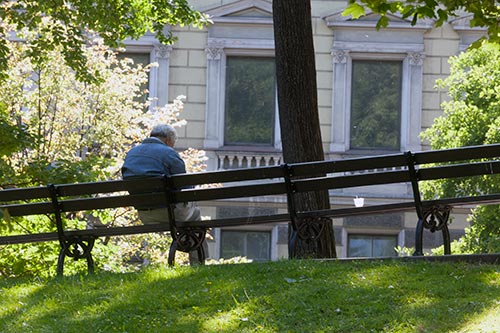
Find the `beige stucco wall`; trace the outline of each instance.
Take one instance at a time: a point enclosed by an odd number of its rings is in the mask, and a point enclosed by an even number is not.
[[[208,40],[208,29],[200,29],[189,27],[176,27],[171,30],[178,38],[170,54],[170,67],[168,95],[170,100],[179,95],[186,96],[184,111],[180,117],[187,119],[187,125],[180,129],[178,147],[183,148],[191,147],[204,149],[207,90],[207,56],[205,51]],[[449,57],[459,54],[461,47],[461,36],[450,23],[443,26],[430,29],[424,33],[423,52],[425,56],[423,63],[420,128],[424,130],[432,125],[433,119],[442,114],[440,104],[447,99],[446,91],[440,91],[435,88],[436,80],[448,76],[450,68],[448,61]],[[335,31],[326,25],[324,17],[342,11],[347,1],[325,0],[312,0],[312,23],[316,61],[319,117],[325,152],[329,153],[332,128],[332,106],[333,68],[332,49]],[[206,11],[237,1],[231,0],[191,0],[190,3],[199,10]],[[467,209],[454,211],[452,224],[449,229],[462,230],[467,226]],[[412,233],[416,225],[415,212],[404,213],[404,231],[399,236],[400,240],[409,236],[404,233]],[[208,148],[207,154],[211,159],[208,163],[211,169],[217,168],[216,153]],[[286,245],[280,244],[276,247],[280,257],[286,256]],[[385,195],[394,193],[393,187],[386,187],[381,193],[381,201]],[[343,228],[343,219],[336,219],[333,224],[338,228]],[[345,244],[337,247],[338,254],[345,253]],[[407,196],[410,192],[402,186],[401,193]],[[430,148],[424,143],[420,146],[423,150]],[[330,154],[330,157],[339,158],[339,154]],[[350,201],[351,197],[346,195],[344,201]],[[373,34],[378,34],[374,29]]]
[[[424,76],[422,112],[422,130],[429,128],[432,124],[434,119],[442,114],[441,107],[441,103],[447,99],[447,94],[445,90],[437,89],[435,85],[437,79],[442,79],[449,75],[450,71],[449,57],[459,54],[459,45],[460,39],[458,35],[448,23],[443,26],[433,29],[426,34],[425,39],[425,46],[426,58],[424,61]],[[427,146],[424,141],[425,148]]]
[[[208,36],[207,29],[199,29],[190,27],[176,28],[172,29],[178,40],[174,45],[170,57],[170,71],[168,95],[170,100],[179,95],[186,95],[185,108],[182,117],[188,120],[187,126],[180,131],[180,137],[179,146],[203,148],[205,112],[206,88],[206,56],[205,51]],[[437,90],[435,86],[436,79],[443,78],[449,74],[449,68],[448,57],[459,54],[459,47],[460,37],[449,24],[442,27],[432,29],[425,34],[424,49],[425,56],[423,68],[423,79],[421,129],[424,130],[432,125],[433,119],[441,114],[440,105],[447,97],[446,92]],[[312,1],[312,20],[316,58],[319,115],[325,150],[328,152],[332,118],[332,58],[331,53],[334,31],[326,26],[323,17],[341,10],[346,5],[344,1],[327,0],[323,1]],[[189,2],[196,8],[205,11],[223,5],[237,1],[193,0]],[[423,143],[423,149],[429,148]]]
[[[206,31],[191,27],[174,28],[178,41],[174,44],[170,57],[170,66],[169,89],[168,94],[170,100],[180,95],[186,96],[184,110],[180,117],[187,120],[187,125],[181,128],[179,132],[180,139],[179,146],[187,148],[188,147],[201,148],[203,145],[204,132],[206,89],[206,58],[204,50],[206,46],[207,35]]]

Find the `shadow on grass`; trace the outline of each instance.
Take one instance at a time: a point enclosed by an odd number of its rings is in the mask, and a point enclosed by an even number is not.
[[[447,332],[458,331],[472,318],[497,305],[500,300],[500,266],[457,263],[399,262],[356,262],[346,263],[293,260],[273,263],[191,267],[151,270],[135,274],[115,274],[105,273],[82,277],[77,276],[32,283],[21,281],[13,283],[1,282],[0,332],[255,332]]]

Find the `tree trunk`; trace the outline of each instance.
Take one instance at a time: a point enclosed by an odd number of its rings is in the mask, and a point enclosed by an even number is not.
[[[310,1],[298,0],[273,0],[273,13],[275,44],[275,51],[279,114],[284,162],[289,163],[325,160],[322,143],[318,111],[315,61],[312,28]],[[297,229],[291,235],[291,256],[301,258],[307,257],[320,258],[332,258],[336,257],[334,234],[331,219],[315,219],[308,221],[296,221]],[[295,204],[298,210],[307,210],[326,209],[330,208],[328,191],[320,191],[296,195]]]

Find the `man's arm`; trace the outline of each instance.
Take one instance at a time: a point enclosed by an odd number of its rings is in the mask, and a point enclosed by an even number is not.
[[[186,173],[186,169],[184,161],[182,159],[179,154],[175,151],[173,151],[169,159],[169,173],[173,175],[173,174],[177,174]]]

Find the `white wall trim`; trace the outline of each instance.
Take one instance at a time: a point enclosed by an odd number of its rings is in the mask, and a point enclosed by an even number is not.
[[[157,106],[161,107],[166,105],[168,102],[168,89],[169,79],[170,57],[172,50],[172,46],[160,44],[155,38],[147,34],[146,36],[138,40],[127,40],[125,44],[125,53],[150,53],[150,63],[157,63],[159,66],[152,66],[149,73],[149,96],[152,100],[150,107],[150,110],[154,110]]]
[[[339,12],[323,18],[328,26],[334,30],[331,54],[332,60],[332,123],[330,137],[330,153],[344,153],[350,150],[350,127],[352,72],[352,61],[369,59],[386,60],[401,60],[403,65],[401,107],[401,125],[400,150],[422,150],[419,135],[421,129],[421,118],[424,47],[424,33],[432,26],[427,21],[412,27],[410,22],[396,15],[391,15],[389,27],[397,27],[397,29],[385,29],[377,31],[375,28],[376,14],[370,13],[358,20],[354,20],[344,17]]]

